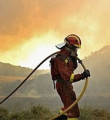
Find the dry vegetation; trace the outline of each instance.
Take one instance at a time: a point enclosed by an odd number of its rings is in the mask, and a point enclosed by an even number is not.
[[[48,108],[38,105],[39,106],[34,106],[29,110],[22,111],[24,110],[22,110],[18,112],[11,113],[10,114],[8,110],[4,108],[0,108],[0,120],[49,120],[49,118],[50,118],[55,114],[57,113],[55,112],[53,112],[48,109]],[[99,110],[97,109],[93,110],[89,108],[90,109],[85,108],[87,109],[81,109],[81,115],[80,120],[110,120],[110,113],[105,110]]]

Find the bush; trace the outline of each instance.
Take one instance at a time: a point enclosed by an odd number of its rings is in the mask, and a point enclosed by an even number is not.
[[[36,119],[41,120],[48,120],[52,115],[53,114],[49,111],[50,110],[42,106],[38,105],[39,106],[33,106],[31,110],[31,112]]]
[[[98,120],[96,119],[105,120],[110,120],[110,113],[109,112],[105,110],[100,110],[96,109],[92,111],[91,115],[93,119],[91,120]]]
[[[83,120],[110,120],[110,113],[109,112],[105,110],[101,110],[95,109],[94,110],[90,108],[85,108],[87,109],[81,109],[81,115],[80,119]]]
[[[10,114],[9,119],[10,120],[48,120],[52,115],[52,113],[46,108],[42,106],[38,105],[39,106],[33,106],[30,111],[26,110],[28,111],[22,111]]]
[[[8,114],[8,110],[4,108],[0,107],[0,120],[7,120]]]

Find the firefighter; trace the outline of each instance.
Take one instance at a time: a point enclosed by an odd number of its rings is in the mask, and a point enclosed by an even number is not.
[[[51,71],[52,79],[55,80],[56,80],[56,88],[59,95],[64,106],[65,107],[61,108],[60,113],[67,109],[76,99],[76,95],[73,89],[72,83],[75,82],[82,80],[83,80],[87,77],[90,77],[90,73],[89,70],[85,70],[83,73],[79,74],[74,74],[74,71],[77,67],[77,51],[81,46],[81,42],[80,38],[76,35],[74,34],[70,34],[65,38],[63,43],[57,45],[56,47],[60,50],[56,56],[54,56],[54,61],[52,65],[51,66]],[[74,107],[65,114],[55,120],[65,119],[66,120],[79,120],[80,114],[79,108],[77,103]]]

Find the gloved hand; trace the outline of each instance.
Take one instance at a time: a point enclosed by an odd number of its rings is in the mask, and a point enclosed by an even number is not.
[[[82,79],[84,79],[88,77],[90,77],[90,71],[89,70],[85,70],[81,75],[82,75]]]

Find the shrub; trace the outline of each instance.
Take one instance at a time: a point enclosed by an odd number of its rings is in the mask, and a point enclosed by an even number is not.
[[[8,115],[8,110],[2,107],[0,107],[0,120],[6,120]]]
[[[50,110],[45,107],[39,105],[37,106],[33,106],[31,110],[31,112],[36,119],[41,120],[48,120],[52,115],[53,114],[49,111]]]
[[[92,111],[91,116],[93,119],[94,120],[100,119],[101,120],[110,120],[110,113],[109,112],[105,110],[100,110],[96,109]]]

